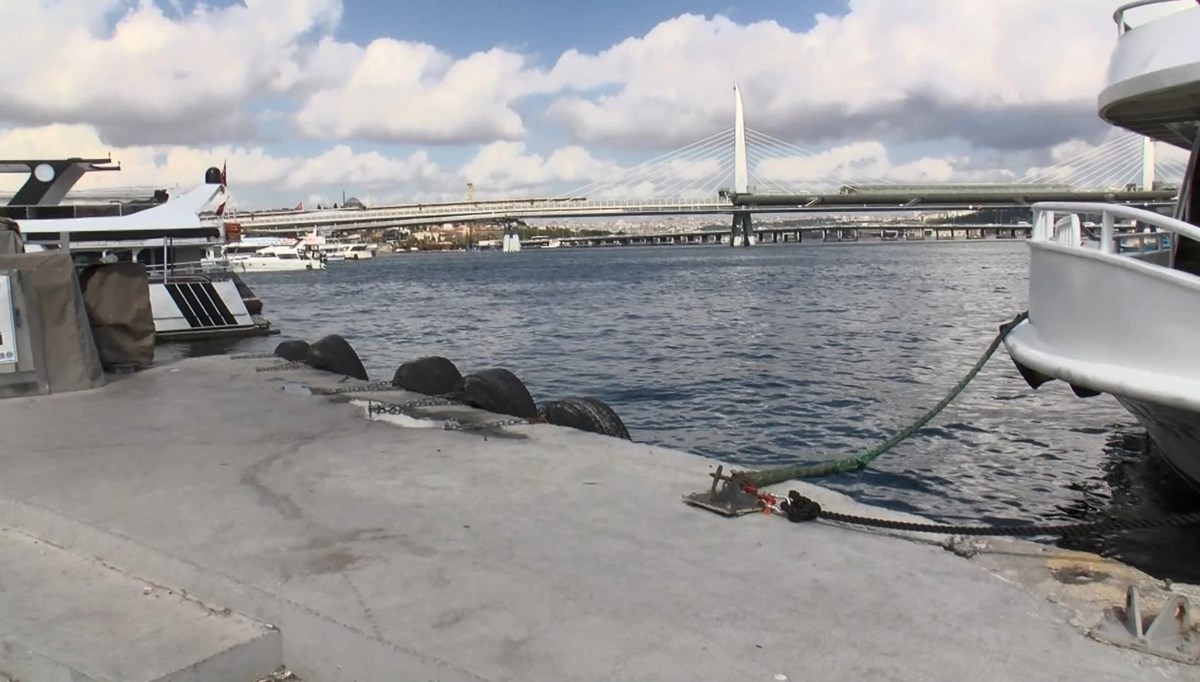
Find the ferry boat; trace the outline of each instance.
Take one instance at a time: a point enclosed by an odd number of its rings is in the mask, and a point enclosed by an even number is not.
[[[223,170],[208,168],[203,183],[173,199],[160,189],[150,201],[113,201],[106,203],[62,203],[76,182],[87,172],[120,170],[110,159],[71,158],[0,161],[0,172],[29,173],[26,181],[0,213],[16,221],[28,251],[67,249],[79,268],[102,262],[138,262],[147,265],[149,289],[157,342],[228,338],[275,334],[279,332],[261,315],[262,303],[226,263],[205,258],[207,251],[240,238],[240,227],[232,222],[201,220],[201,210],[226,192]]]
[[[1028,318],[1010,330],[1005,339],[1006,349],[1028,383],[1035,387],[1054,378],[1069,383],[1079,397],[1108,393],[1137,418],[1164,459],[1192,483],[1200,488],[1200,367],[1194,343],[1200,329],[1200,108],[1200,7],[1195,3],[1144,0],[1123,6],[1115,12],[1119,38],[1110,59],[1106,86],[1097,99],[1099,116],[1110,123],[1190,153],[1188,168],[1170,213],[1102,203],[1035,203],[1030,249]],[[1175,9],[1179,11],[1137,23],[1137,12]],[[1093,240],[1083,221],[1094,220],[1100,228]],[[1118,221],[1134,221],[1134,230],[1118,228]]]

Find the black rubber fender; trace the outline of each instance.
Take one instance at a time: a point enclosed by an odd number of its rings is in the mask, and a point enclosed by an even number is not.
[[[465,375],[452,393],[453,397],[464,404],[491,412],[527,419],[534,419],[537,415],[536,404],[523,382],[509,370],[501,368],[491,368]]]
[[[277,345],[274,351],[274,355],[291,362],[296,362],[305,361],[308,355],[310,346],[306,341],[300,340],[288,340],[282,342]]]
[[[562,426],[627,440],[632,440],[628,430],[622,420],[610,406],[598,399],[587,397],[571,397],[545,403],[538,413],[546,423]]]
[[[310,345],[305,362],[313,368],[367,381],[368,376],[358,355],[347,341],[339,335],[329,335]]]
[[[452,361],[442,356],[429,356],[401,364],[396,371],[392,380],[394,386],[425,395],[436,396],[446,395],[456,390],[463,378],[461,373]]]

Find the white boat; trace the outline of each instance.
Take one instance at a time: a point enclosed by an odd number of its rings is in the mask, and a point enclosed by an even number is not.
[[[279,333],[261,314],[262,303],[225,263],[205,260],[208,249],[225,245],[228,237],[237,238],[240,228],[234,223],[201,220],[200,212],[217,197],[225,195],[224,173],[215,167],[207,170],[204,183],[174,199],[159,191],[152,202],[71,205],[60,203],[78,179],[90,171],[120,169],[77,158],[73,159],[0,162],[0,172],[29,172],[28,180],[2,211],[17,222],[28,251],[59,249],[68,250],[79,268],[102,262],[137,262],[145,265],[149,276],[149,290],[157,341],[237,337]]]
[[[364,260],[373,259],[375,256],[373,245],[361,242],[352,242],[343,244],[341,255],[344,260]]]
[[[1171,215],[1132,207],[1094,203],[1035,203],[1030,249],[1028,319],[1015,326],[1004,339],[1007,350],[1027,381],[1034,387],[1053,378],[1068,382],[1079,396],[1109,393],[1139,420],[1164,458],[1186,478],[1200,487],[1200,362],[1195,341],[1200,332],[1200,109],[1200,6],[1154,0],[1128,4],[1115,12],[1119,37],[1109,65],[1107,86],[1099,96],[1099,115],[1109,123],[1191,152],[1190,160]],[[1185,9],[1136,24],[1133,14],[1146,9],[1170,9],[1169,4]],[[1099,235],[1084,228],[1085,220],[1098,223]],[[1121,221],[1134,221],[1134,229],[1118,227]],[[1147,173],[1142,184],[1153,183],[1152,174]]]
[[[255,248],[249,251],[237,250],[231,245],[226,247],[225,254],[230,268],[238,272],[247,272],[309,271],[326,269],[326,259],[303,250],[294,245],[277,245]]]

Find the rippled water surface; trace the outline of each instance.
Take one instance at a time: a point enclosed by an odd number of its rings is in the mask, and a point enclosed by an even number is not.
[[[940,399],[984,350],[998,328],[1027,304],[1027,247],[1021,242],[982,242],[764,245],[750,249],[711,247],[629,248],[403,255],[362,262],[331,263],[327,271],[246,276],[284,336],[244,341],[235,346],[176,348],[167,353],[270,349],[283,337],[313,340],[326,333],[341,333],[354,345],[374,378],[389,378],[398,364],[427,354],[446,355],[465,371],[499,365],[516,371],[538,399],[591,394],[612,403],[637,440],[684,449],[745,466],[823,459],[871,447]],[[823,483],[867,502],[926,515],[943,521],[1064,520],[1118,509],[1153,514],[1195,509],[1200,503],[1153,458],[1142,457],[1142,431],[1109,396],[1080,400],[1058,381],[1030,391],[1002,349],[955,404],[908,442],[876,461],[869,471],[827,479]],[[1176,530],[1119,534],[1076,545],[1135,562],[1162,576],[1200,582],[1200,532]]]

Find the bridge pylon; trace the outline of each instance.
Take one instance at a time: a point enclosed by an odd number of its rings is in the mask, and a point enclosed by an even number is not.
[[[744,117],[744,107],[740,89],[735,82],[734,88],[735,110],[734,141],[734,185],[733,189],[736,194],[746,194],[749,190],[749,179],[746,142],[746,131]],[[730,247],[740,246],[747,247],[753,243],[752,217],[750,211],[738,211],[733,214],[730,239]]]

